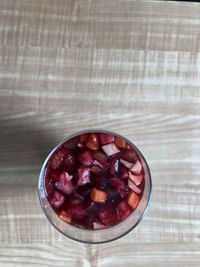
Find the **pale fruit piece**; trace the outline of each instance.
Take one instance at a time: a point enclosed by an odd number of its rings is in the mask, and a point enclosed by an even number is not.
[[[114,143],[109,143],[111,144],[103,145],[102,148],[106,154],[107,156],[111,156],[116,154],[120,152],[120,151],[116,146]]]
[[[131,193],[128,198],[128,204],[134,209],[136,209],[137,205],[138,206],[140,199],[136,193],[132,192]]]
[[[101,203],[106,201],[107,197],[107,193],[98,189],[94,188],[93,188],[91,192],[91,195],[90,196],[92,201],[96,202],[100,202]]]

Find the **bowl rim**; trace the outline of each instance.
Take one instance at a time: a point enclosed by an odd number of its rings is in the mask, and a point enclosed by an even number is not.
[[[144,156],[137,146],[125,137],[113,131],[106,130],[97,128],[99,129],[87,129],[75,132],[75,133],[69,135],[61,141],[49,152],[44,161],[40,170],[38,181],[38,196],[40,204],[41,207],[46,218],[51,225],[63,235],[75,241],[77,241],[86,244],[102,244],[111,242],[121,238],[126,235],[134,229],[141,222],[145,215],[150,204],[152,197],[153,186],[152,185],[152,178],[149,166]],[[64,143],[74,137],[78,136],[82,134],[88,134],[93,133],[101,133],[110,134],[118,137],[123,139],[131,145],[137,152],[145,163],[147,169],[149,180],[149,192],[148,197],[145,208],[136,223],[126,231],[120,234],[115,237],[105,240],[101,241],[91,241],[79,239],[71,236],[63,232],[52,222],[46,212],[46,210],[42,202],[42,199],[40,195],[41,187],[41,183],[46,191],[44,184],[44,175],[43,175],[46,168],[46,165],[50,158],[57,149]],[[95,230],[81,229],[81,230],[89,232],[100,231],[103,229]],[[112,227],[108,228],[106,229],[112,229]],[[72,225],[72,227],[77,227]],[[45,193],[46,196],[46,192]]]

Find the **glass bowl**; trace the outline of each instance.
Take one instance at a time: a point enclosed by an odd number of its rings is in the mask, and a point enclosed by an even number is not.
[[[81,242],[95,244],[103,243],[115,240],[125,235],[134,229],[139,223],[142,219],[149,204],[151,196],[152,188],[152,184],[150,170],[148,165],[144,157],[137,147],[134,144],[124,137],[114,132],[103,130],[85,130],[71,135],[64,140],[53,149],[49,154],[43,164],[39,175],[38,186],[38,190],[40,203],[44,213],[50,223],[60,232],[64,235],[74,240]],[[93,132],[102,133],[106,133],[125,139],[126,142],[136,150],[139,156],[145,172],[145,185],[143,194],[138,206],[135,210],[130,216],[120,223],[112,227],[106,229],[94,230],[81,229],[65,222],[59,218],[59,217],[52,208],[47,198],[47,195],[45,187],[45,175],[47,164],[50,158],[55,151],[60,146],[65,142],[78,135],[86,133],[95,133]]]

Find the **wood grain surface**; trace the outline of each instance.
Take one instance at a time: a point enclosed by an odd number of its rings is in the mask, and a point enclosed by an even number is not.
[[[38,266],[101,267],[200,267],[200,262],[200,52],[200,4],[181,2],[161,2],[122,0],[34,0],[0,0],[0,200],[0,267]],[[102,128],[115,131],[129,138],[141,149],[150,165],[153,179],[153,198],[149,209],[144,219],[138,227],[126,236],[114,242],[101,245],[80,244],[62,236],[46,220],[40,207],[37,194],[37,184],[38,174],[42,163],[49,151],[61,140],[73,132],[90,128]]]

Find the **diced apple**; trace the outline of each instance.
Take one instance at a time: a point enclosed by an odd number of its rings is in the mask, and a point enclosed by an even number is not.
[[[96,230],[108,228],[103,224],[95,222],[93,222],[93,229]]]
[[[138,194],[142,193],[141,192],[141,189],[139,188],[129,179],[128,182],[128,187],[133,191]]]
[[[78,169],[78,179],[77,184],[78,186],[86,184],[90,182],[90,168],[88,167],[82,167]]]
[[[99,134],[100,141],[102,145],[110,143],[114,141],[114,136],[109,134]]]
[[[86,150],[82,152],[81,152],[78,157],[78,159],[82,165],[83,164],[84,166],[88,166],[92,164],[93,162],[93,157],[90,151]]]
[[[66,194],[70,194],[74,189],[74,186],[71,181],[73,177],[73,176],[70,175],[66,172],[62,172],[64,173],[61,173],[59,180],[55,183],[55,187],[60,190],[64,193]]]
[[[101,146],[103,147],[102,148],[106,154],[108,156],[112,156],[120,152],[120,151],[116,146],[114,143],[110,143],[106,145]]]
[[[125,166],[127,169],[131,169],[133,167],[133,163],[131,162],[129,162],[123,159],[120,159],[121,164]]]
[[[63,210],[59,213],[59,215],[60,219],[64,221],[64,222],[71,223],[71,214],[68,213]]]
[[[53,207],[58,208],[64,203],[64,199],[65,199],[63,195],[58,191],[54,191],[50,199],[50,203]]]
[[[122,148],[122,149],[126,147],[126,141],[124,139],[117,137],[115,137],[115,141],[114,141],[116,145],[118,148]]]
[[[90,149],[96,151],[94,150],[98,150],[99,146],[99,142],[97,134],[92,133],[91,135],[90,133],[88,140],[86,144],[86,148],[87,147]]]
[[[135,192],[131,192],[131,193],[128,198],[128,204],[134,209],[136,209],[137,205],[138,206],[140,199],[138,196]]]
[[[134,163],[133,167],[131,167],[130,171],[137,175],[139,175],[141,173],[142,169],[142,165],[138,159],[135,164]]]
[[[91,195],[90,196],[92,201],[102,203],[106,201],[107,197],[107,193],[98,189],[94,188],[93,188],[91,192]]]
[[[143,176],[141,175],[135,175],[129,171],[129,176],[130,180],[136,184],[137,185],[138,185],[142,182]]]

